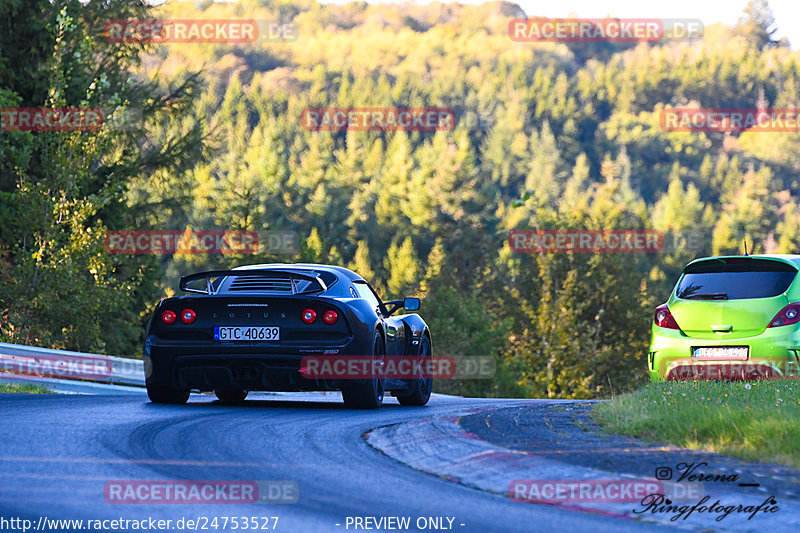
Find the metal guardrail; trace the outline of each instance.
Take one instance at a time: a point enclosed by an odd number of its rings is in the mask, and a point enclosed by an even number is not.
[[[144,387],[145,383],[143,364],[142,360],[61,350],[48,349],[16,344],[0,343],[0,377],[9,378],[16,376],[24,376],[26,382],[30,382],[31,378],[41,377],[46,379],[53,378]]]

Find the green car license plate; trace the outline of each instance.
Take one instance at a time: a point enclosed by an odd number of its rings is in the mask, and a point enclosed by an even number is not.
[[[746,346],[726,346],[724,347],[695,347],[693,350],[693,359],[698,360],[748,360],[749,348]]]

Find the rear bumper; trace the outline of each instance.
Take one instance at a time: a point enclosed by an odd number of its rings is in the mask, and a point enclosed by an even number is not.
[[[173,343],[159,343],[157,339],[149,338],[145,345],[144,357],[146,382],[148,386],[156,386],[205,391],[228,389],[241,389],[253,391],[297,391],[338,390],[358,384],[358,380],[308,379],[301,373],[301,364],[304,357],[323,355],[325,350],[341,355],[370,353],[367,349],[352,339],[346,343],[333,346],[282,347],[265,345],[190,345]]]
[[[189,355],[176,357],[170,366],[153,364],[153,373],[147,381],[149,385],[169,386],[173,388],[206,391],[225,389],[235,389],[273,391],[338,390],[347,385],[340,381],[332,380],[306,379],[300,371],[302,356],[288,355],[252,356],[232,355]]]
[[[800,378],[800,331],[793,326],[770,328],[759,336],[736,339],[726,339],[721,335],[719,339],[702,339],[689,337],[679,331],[654,326],[649,351],[647,355],[648,372],[652,381],[661,381],[667,379],[741,379]],[[692,358],[693,348],[706,346],[748,346],[749,355],[747,360],[707,360],[699,361]]]

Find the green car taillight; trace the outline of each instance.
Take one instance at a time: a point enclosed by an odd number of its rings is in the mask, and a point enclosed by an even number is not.
[[[679,326],[670,312],[666,304],[662,304],[656,308],[654,318],[654,322],[657,326],[666,328],[671,329],[680,330]]]
[[[784,307],[775,317],[770,323],[768,327],[776,327],[794,324],[800,322],[800,302],[795,302]]]

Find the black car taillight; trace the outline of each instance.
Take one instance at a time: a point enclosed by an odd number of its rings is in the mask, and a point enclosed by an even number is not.
[[[196,313],[191,309],[184,309],[181,313],[181,318],[182,322],[186,324],[190,324],[194,322],[196,318]]]
[[[679,330],[680,329],[677,323],[674,318],[671,314],[666,304],[662,304],[656,308],[654,318],[654,322],[657,326],[666,328],[671,329]]]
[[[162,322],[169,325],[175,323],[177,316],[175,312],[171,310],[166,310],[162,313],[161,318]]]
[[[323,315],[323,320],[326,324],[331,325],[335,323],[338,319],[338,314],[336,311],[332,310],[327,310]]]
[[[315,311],[314,310],[309,308],[310,309],[305,309],[302,313],[302,321],[307,324],[312,324],[315,320],[317,315]]]
[[[800,302],[795,302],[786,306],[773,318],[768,327],[775,327],[795,324],[800,322]]]

